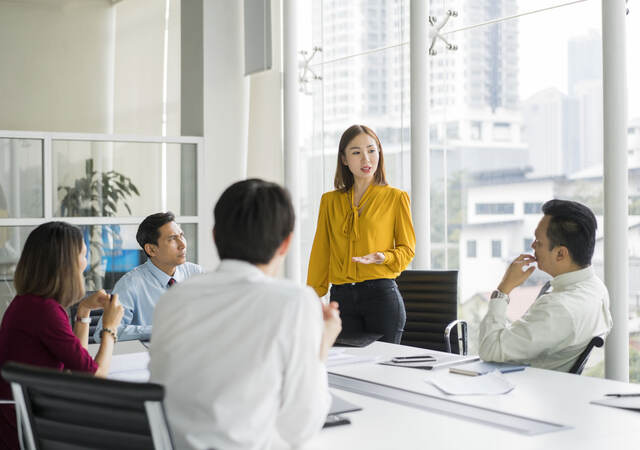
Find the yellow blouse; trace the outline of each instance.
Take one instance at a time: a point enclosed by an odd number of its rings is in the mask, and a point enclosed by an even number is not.
[[[389,186],[370,185],[363,195],[357,208],[353,203],[353,189],[345,193],[336,190],[326,193],[322,196],[317,227],[309,262],[307,284],[313,288],[320,297],[327,293],[329,283],[336,284],[352,283],[375,279],[395,279],[408,265],[415,255],[415,235],[412,223],[409,197],[406,192]],[[364,264],[353,262],[351,257],[364,256],[374,252],[384,252],[385,258],[383,264]]]

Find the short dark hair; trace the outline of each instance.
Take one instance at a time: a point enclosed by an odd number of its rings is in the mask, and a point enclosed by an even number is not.
[[[288,191],[277,184],[257,179],[247,179],[233,184],[224,191],[214,208],[214,238],[220,259],[238,259],[254,264],[266,264],[270,262],[279,246],[293,232],[295,221],[295,213]]]
[[[559,246],[565,246],[568,250],[573,262],[582,267],[589,266],[594,252],[597,223],[594,213],[586,206],[577,202],[565,200],[553,199],[545,203],[542,207],[543,213],[551,217],[547,230],[547,236],[550,242],[550,249]]]
[[[167,223],[175,221],[175,216],[172,212],[168,211],[164,213],[156,213],[146,217],[139,226],[136,235],[136,239],[139,244],[147,256],[151,256],[146,252],[145,247],[146,244],[151,244],[158,245],[158,239],[160,235],[159,230],[161,227]]]
[[[354,177],[349,168],[343,161],[343,157],[346,157],[346,149],[349,143],[356,137],[364,133],[374,139],[378,148],[379,156],[378,166],[374,175],[374,184],[381,185],[387,185],[384,163],[384,157],[381,143],[378,137],[372,129],[364,125],[353,125],[343,132],[339,143],[336,172],[334,178],[334,188],[343,192],[347,192],[354,185]]]
[[[79,265],[79,256],[82,250],[83,236],[79,228],[65,222],[53,221],[42,224],[33,230],[27,238],[14,274],[14,285],[18,295],[29,294],[53,299],[66,308],[81,299],[84,295],[84,280]]]

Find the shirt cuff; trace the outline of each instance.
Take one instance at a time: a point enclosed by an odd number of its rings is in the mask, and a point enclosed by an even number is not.
[[[492,315],[497,316],[506,316],[506,312],[508,304],[507,300],[504,298],[489,299],[489,311]]]
[[[396,257],[394,253],[390,251],[385,251],[383,253],[385,257],[383,264],[388,266],[394,264],[396,260]]]

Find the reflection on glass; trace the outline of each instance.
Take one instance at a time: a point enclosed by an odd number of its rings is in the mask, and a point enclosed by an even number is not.
[[[0,218],[10,218],[43,217],[43,162],[42,141],[34,139],[0,138]]]
[[[146,256],[136,240],[137,225],[83,225],[81,227],[87,248],[87,267],[84,273],[87,290],[112,289],[115,284],[123,275],[146,261]],[[180,224],[186,238],[188,247],[187,254],[187,261],[197,263],[197,224]]]
[[[197,215],[196,144],[174,144],[111,142],[70,141],[53,140],[53,150],[54,214],[64,217],[74,217],[145,216],[161,210],[163,189],[166,190],[167,208],[178,215]],[[167,171],[166,186],[162,186],[162,156],[164,152]]]

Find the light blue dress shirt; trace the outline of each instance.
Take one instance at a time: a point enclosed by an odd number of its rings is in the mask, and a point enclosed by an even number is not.
[[[136,339],[149,340],[151,335],[153,315],[156,303],[160,296],[165,293],[169,286],[168,284],[171,277],[157,267],[148,259],[145,263],[133,269],[118,280],[112,291],[113,294],[118,294],[119,300],[124,309],[124,315],[121,324],[118,329],[118,340],[132,340]],[[193,276],[203,272],[201,266],[188,262],[177,266],[173,276],[177,284]],[[100,343],[100,332],[103,327],[101,317],[94,334],[95,341]]]

